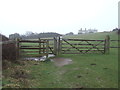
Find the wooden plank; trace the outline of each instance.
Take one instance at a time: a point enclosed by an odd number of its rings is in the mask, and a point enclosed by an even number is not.
[[[112,48],[120,48],[120,47],[109,47]]]
[[[32,45],[34,46],[21,46],[22,48],[27,47],[32,47],[30,48],[34,47],[38,47],[40,46],[36,46]]]
[[[54,54],[53,47],[48,46],[50,47],[49,48],[52,53],[53,54]]]
[[[39,53],[39,51],[21,51],[21,53]]]
[[[104,49],[101,49],[98,51],[104,51]],[[99,50],[89,50],[92,51],[97,51]],[[78,51],[76,50],[69,50],[72,51]],[[87,50],[80,50],[83,51],[89,51]],[[64,51],[68,51],[66,50],[61,50]]]
[[[46,43],[46,41],[31,41],[27,40],[18,41],[21,43]]]
[[[57,40],[55,36],[54,39],[54,54],[57,55]]]
[[[75,48],[84,49],[90,49],[92,47],[93,49],[92,45],[91,47],[77,47]],[[65,48],[68,49],[66,48],[74,49],[71,47],[63,47],[61,48]],[[100,47],[98,48],[104,49],[104,47]]]
[[[90,44],[76,44],[78,43],[74,44],[76,43],[71,43],[71,45],[92,45]],[[62,45],[69,45],[66,43],[62,43]],[[100,45],[105,45],[103,44],[99,44]],[[98,44],[94,44],[94,45],[98,45]]]
[[[43,43],[43,48],[45,49],[42,49],[44,54],[46,48],[45,46],[45,43]]]
[[[53,54],[53,52],[49,52],[49,54]]]
[[[120,42],[120,40],[109,40],[111,41],[115,41]]]
[[[46,40],[53,41],[55,39],[48,39],[50,38],[46,39],[41,38],[41,40]]]
[[[41,41],[39,37],[39,48],[41,48],[41,42],[40,44]],[[41,54],[41,49],[39,49],[39,54]]]
[[[20,49],[47,49],[45,47],[43,48],[38,48],[40,47],[36,48],[24,48],[20,47]]]
[[[70,41],[105,41],[103,40],[92,40],[80,39],[65,39],[63,40]]]
[[[85,53],[81,53],[79,52],[80,53],[74,52],[76,53],[72,52],[69,52],[65,53],[67,52],[62,52],[62,54],[87,54]],[[93,54],[93,52],[89,52],[87,53],[92,54]],[[100,53],[98,52],[94,52],[95,53]],[[102,54],[104,54],[103,52]]]
[[[104,48],[105,46],[104,50],[105,48],[104,53],[109,54],[110,46],[110,38],[108,34],[105,39],[105,44]]]
[[[58,39],[58,55],[61,54],[61,48],[62,50],[61,46],[62,47],[61,45],[62,41],[60,37]]]
[[[47,39],[46,48],[46,60],[48,58],[49,50],[49,41]]]

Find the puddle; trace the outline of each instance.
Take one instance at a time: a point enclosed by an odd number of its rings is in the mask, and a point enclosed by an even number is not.
[[[24,58],[24,60],[28,60],[41,61],[45,61],[46,60],[46,56],[41,56],[43,57],[34,57]],[[56,57],[55,56],[54,54],[50,54],[49,53],[48,58],[52,57]]]
[[[68,58],[54,58],[49,60],[52,62],[54,62],[55,66],[59,66],[59,67],[69,64],[73,63],[72,62],[72,60]],[[45,61],[46,60],[46,56],[41,56],[43,57],[34,57],[24,58],[24,60],[27,60],[30,61],[28,60],[32,61],[30,60],[37,61]],[[54,54],[50,54],[49,53],[48,58],[52,57],[56,57],[55,56]]]
[[[53,62],[54,62],[55,66],[61,67],[62,66],[67,65],[72,63],[72,60],[67,58],[54,58],[50,60]]]

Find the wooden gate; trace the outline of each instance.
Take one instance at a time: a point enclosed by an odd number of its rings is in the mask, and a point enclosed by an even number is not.
[[[49,49],[49,41],[47,40],[40,40],[42,39],[36,40],[19,40],[18,38],[17,43],[18,41],[19,52],[19,56],[22,57],[38,57],[46,55],[44,56],[48,57]]]
[[[59,37],[58,39],[55,39],[55,46],[54,44],[55,48],[55,50],[54,48],[56,54],[58,55],[59,54],[78,54],[93,53],[103,53],[101,54],[109,53],[110,43],[110,37],[108,36],[106,36],[105,40],[92,40],[78,39],[63,39]]]
[[[93,53],[105,53],[105,43],[106,45],[105,40],[89,40],[75,39],[63,39],[62,44],[62,48],[61,53],[64,54],[78,54]]]

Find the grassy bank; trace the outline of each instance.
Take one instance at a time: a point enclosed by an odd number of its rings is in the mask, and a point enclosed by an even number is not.
[[[53,62],[48,61],[44,62],[28,61],[24,61],[16,62],[19,64],[8,63],[11,64],[10,67],[4,70],[3,71],[3,86],[4,88],[11,87],[20,87],[25,88],[23,87],[32,88],[117,88],[118,86],[118,49],[110,49],[110,54],[90,54],[70,55],[72,54],[66,55],[67,54],[56,56],[59,57],[69,58],[73,60],[72,62],[74,63],[60,67],[55,66]],[[110,33],[103,33],[93,34],[96,36],[92,37],[94,35],[92,34],[91,36],[91,34],[87,36],[78,36],[75,38],[85,37],[83,38],[96,39],[101,39],[107,35],[109,34],[111,39],[118,39],[117,36],[118,35],[114,32]],[[117,45],[117,43],[112,43],[112,45]]]

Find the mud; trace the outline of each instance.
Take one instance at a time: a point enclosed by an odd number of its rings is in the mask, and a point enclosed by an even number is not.
[[[68,58],[54,58],[50,60],[53,62],[54,62],[55,66],[61,67],[65,65],[72,64],[72,60]]]

